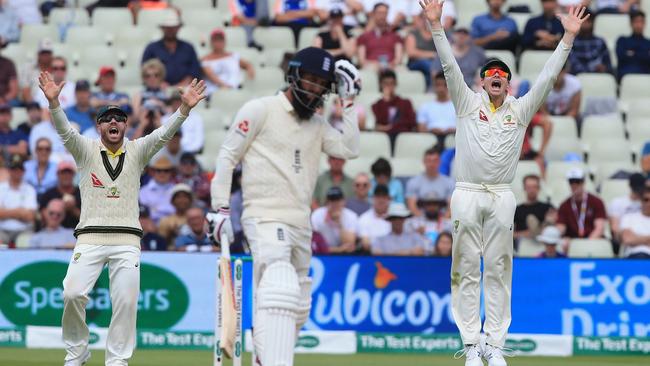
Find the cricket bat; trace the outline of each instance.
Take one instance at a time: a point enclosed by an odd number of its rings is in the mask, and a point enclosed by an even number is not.
[[[220,309],[222,321],[221,332],[220,337],[221,341],[220,345],[227,358],[232,358],[234,345],[236,334],[236,326],[237,316],[234,298],[233,281],[231,270],[231,262],[229,246],[229,242],[227,234],[221,233],[221,254],[219,263],[221,274],[221,309]]]

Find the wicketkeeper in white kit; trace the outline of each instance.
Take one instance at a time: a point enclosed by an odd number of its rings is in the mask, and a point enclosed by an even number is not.
[[[360,136],[353,100],[360,90],[359,72],[348,61],[337,61],[326,51],[311,46],[298,52],[290,62],[285,78],[288,83],[287,89],[273,96],[259,98],[248,102],[240,109],[226,137],[217,159],[216,175],[211,184],[212,206],[216,213],[208,214],[214,240],[218,242],[224,232],[233,240],[233,235],[228,208],[233,168],[241,161],[243,165],[242,175],[243,205],[242,225],[252,253],[256,291],[254,331],[254,343],[258,366],[292,366],[297,333],[309,317],[311,302],[311,279],[308,275],[311,256],[311,244],[310,205],[318,173],[322,153],[344,159],[358,157]],[[335,90],[344,102],[343,124],[340,131],[332,127],[322,116],[314,113],[322,106],[326,95]]]
[[[192,109],[204,96],[205,82],[195,80],[181,91],[182,104],[170,118],[170,124],[164,124],[147,136],[131,141],[124,138],[127,125],[127,114],[117,106],[106,106],[99,110],[96,117],[101,139],[92,139],[82,136],[72,127],[60,106],[58,98],[64,83],[56,84],[49,73],[43,72],[39,77],[40,87],[48,100],[54,125],[66,148],[73,156],[79,169],[79,185],[81,193],[81,213],[79,223],[75,230],[76,244],[63,285],[64,306],[62,319],[63,337],[67,352],[65,366],[76,366],[85,364],[91,356],[88,347],[89,332],[85,320],[87,299],[104,266],[108,264],[112,310],[112,316],[107,336],[105,366],[127,365],[136,344],[136,320],[140,278],[140,242],[143,232],[139,223],[139,204],[140,178],[143,170],[154,154],[158,151],[172,138]]]
[[[561,41],[527,94],[519,99],[507,95],[511,72],[505,63],[497,59],[488,60],[480,72],[482,92],[474,92],[465,84],[462,73],[454,57],[440,21],[444,0],[421,0],[420,4],[430,25],[434,41],[457,115],[455,170],[457,183],[450,203],[454,237],[451,277],[452,312],[465,346],[466,366],[482,366],[481,356],[492,366],[506,366],[502,351],[511,319],[511,289],[513,246],[513,223],[516,201],[510,186],[515,174],[524,136],[529,122],[549,93],[570,52],[575,37],[585,19],[585,8],[571,8],[568,14],[558,15],[565,31]],[[480,302],[481,256],[484,264],[483,279],[486,318],[483,327],[486,337],[485,347],[480,344],[481,322],[479,311]]]

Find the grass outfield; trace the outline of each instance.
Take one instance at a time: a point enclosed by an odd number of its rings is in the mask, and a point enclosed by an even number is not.
[[[463,360],[454,360],[449,356],[439,356],[404,354],[359,354],[345,356],[323,355],[297,355],[294,366],[393,366],[397,365],[420,366],[460,366],[464,364]],[[510,366],[561,366],[565,365],[574,366],[614,366],[618,365],[633,366],[648,366],[648,357],[623,356],[617,357],[608,356],[594,357],[583,357],[561,358],[517,357],[508,360]],[[131,366],[212,366],[212,353],[207,351],[173,351],[151,350],[138,350],[130,363]],[[63,365],[64,350],[22,349],[0,348],[0,366],[32,366]],[[103,351],[93,351],[93,356],[87,366],[103,366]],[[244,359],[243,366],[250,366],[249,354]]]

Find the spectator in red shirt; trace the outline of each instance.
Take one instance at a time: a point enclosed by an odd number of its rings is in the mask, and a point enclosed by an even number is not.
[[[604,237],[604,230],[607,217],[604,204],[601,199],[589,193],[585,189],[585,172],[579,168],[569,170],[567,177],[572,192],[571,196],[560,205],[558,212],[558,219],[557,226],[564,238],[582,238],[596,239]]]
[[[392,69],[401,63],[403,52],[402,38],[392,30],[387,20],[388,12],[388,4],[379,2],[374,6],[371,19],[373,27],[359,37],[357,41],[358,51],[358,60],[361,67],[364,68],[384,69],[388,68]]]
[[[379,78],[380,90],[382,94],[382,98],[373,104],[372,108],[375,118],[375,130],[388,133],[391,140],[392,145],[398,133],[410,131],[415,131],[417,126],[416,121],[416,115],[414,109],[410,100],[399,97],[396,93],[397,80],[395,72],[391,70],[385,70],[380,73]]]
[[[544,158],[545,152],[552,133],[552,123],[548,115],[539,111],[533,117],[525,133],[521,153],[520,160],[534,160],[539,166],[543,177],[545,170]],[[534,150],[531,143],[531,139],[533,135],[533,129],[539,126],[543,131],[542,142],[538,152]]]

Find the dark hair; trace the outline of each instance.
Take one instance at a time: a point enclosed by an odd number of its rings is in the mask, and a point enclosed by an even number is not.
[[[526,180],[531,179],[535,180],[539,185],[540,181],[540,177],[534,174],[529,174],[523,177],[522,183],[525,184]]]
[[[375,5],[373,7],[373,12],[377,10],[377,8],[381,6],[386,6],[384,7],[389,8],[389,4],[385,2],[380,2],[382,1],[375,3]]]
[[[392,168],[389,162],[389,161],[384,158],[379,158],[372,164],[371,169],[372,174],[376,176],[381,175],[386,175],[390,177],[392,174]]]
[[[433,80],[441,80],[446,81],[444,73],[441,70],[440,72],[434,73],[433,76]]]
[[[393,70],[387,69],[381,71],[378,75],[379,85],[379,90],[380,94],[382,92],[382,88],[381,83],[386,79],[393,79],[397,82],[397,78],[396,74]]]
[[[643,11],[639,10],[635,11],[631,11],[629,14],[630,20],[630,22],[633,22],[637,17],[641,17],[645,19],[645,14]]]
[[[425,150],[424,155],[424,156],[431,155],[441,155],[441,151],[439,147],[437,145]]]
[[[441,255],[440,250],[438,245],[440,241],[443,237],[448,237],[452,242],[452,252],[453,250],[453,237],[451,233],[447,231],[444,231],[439,233],[438,237],[436,239],[434,249],[434,255],[440,256]]]

